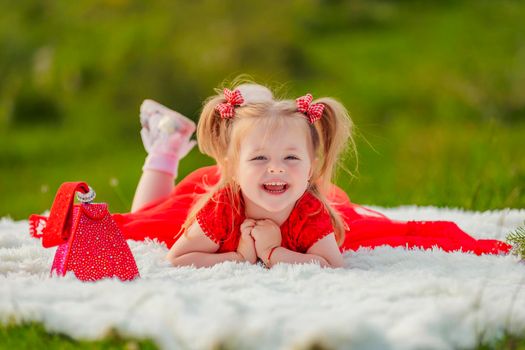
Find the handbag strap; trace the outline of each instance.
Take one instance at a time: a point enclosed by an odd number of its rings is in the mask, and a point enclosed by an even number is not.
[[[44,235],[42,233],[45,226],[47,222],[48,217],[40,215],[35,214],[31,214],[29,218],[29,231],[31,236],[35,238],[40,238]]]
[[[70,234],[69,229],[67,226],[68,219],[71,217],[74,200],[74,196],[77,191],[84,193],[89,193],[89,186],[84,182],[65,182],[60,187],[56,195],[50,211],[50,214],[43,232],[42,245],[47,248],[61,244],[67,241]]]

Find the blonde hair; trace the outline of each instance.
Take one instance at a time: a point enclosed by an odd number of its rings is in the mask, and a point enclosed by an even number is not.
[[[196,218],[197,214],[218,191],[224,189],[232,206],[232,223],[234,215],[239,215],[241,202],[240,187],[233,179],[235,172],[235,165],[239,163],[240,146],[242,139],[255,127],[261,127],[268,132],[286,122],[304,123],[308,126],[313,154],[317,160],[313,165],[313,171],[308,191],[320,200],[330,215],[339,246],[344,242],[346,225],[340,214],[332,206],[333,202],[328,202],[327,197],[332,187],[332,181],[338,165],[353,177],[353,175],[342,163],[341,157],[349,145],[355,154],[357,153],[352,135],[353,124],[345,107],[335,99],[327,97],[312,101],[312,103],[322,103],[325,107],[321,119],[310,124],[302,113],[298,112],[295,100],[274,100],[272,92],[266,87],[248,81],[248,83],[234,84],[230,90],[239,89],[245,101],[241,106],[235,107],[235,117],[223,120],[215,109],[217,105],[226,101],[222,89],[215,89],[216,94],[205,100],[197,127],[198,148],[201,152],[215,159],[220,173],[220,180],[214,185],[203,184],[207,193],[194,203],[177,237],[189,228]]]

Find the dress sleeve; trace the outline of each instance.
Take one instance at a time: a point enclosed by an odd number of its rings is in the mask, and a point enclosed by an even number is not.
[[[236,246],[235,242],[237,234],[240,219],[233,208],[231,201],[227,194],[225,189],[221,189],[211,197],[201,210],[196,214],[196,219],[206,236],[223,248],[231,247]],[[225,247],[222,246],[227,243]]]
[[[300,233],[299,246],[299,250],[305,253],[318,241],[333,232],[334,230],[329,212],[319,200],[315,198],[310,198],[306,206],[309,213],[306,215],[304,224],[302,225],[302,229]]]
[[[225,208],[225,205],[219,192],[207,201],[207,202],[197,214],[196,219],[204,233],[213,241],[218,244],[221,244],[226,235],[226,231],[224,228],[223,220]]]

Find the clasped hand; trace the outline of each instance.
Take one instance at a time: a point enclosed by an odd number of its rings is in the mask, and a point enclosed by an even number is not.
[[[247,219],[240,225],[241,235],[237,251],[245,260],[250,262],[255,263],[258,257],[265,261],[271,249],[281,245],[282,238],[279,226],[270,219],[263,219],[259,220],[251,219]]]

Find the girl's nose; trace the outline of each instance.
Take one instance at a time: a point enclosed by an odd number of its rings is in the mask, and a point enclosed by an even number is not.
[[[284,173],[284,169],[280,167],[269,167],[268,170],[270,174],[279,173]]]

